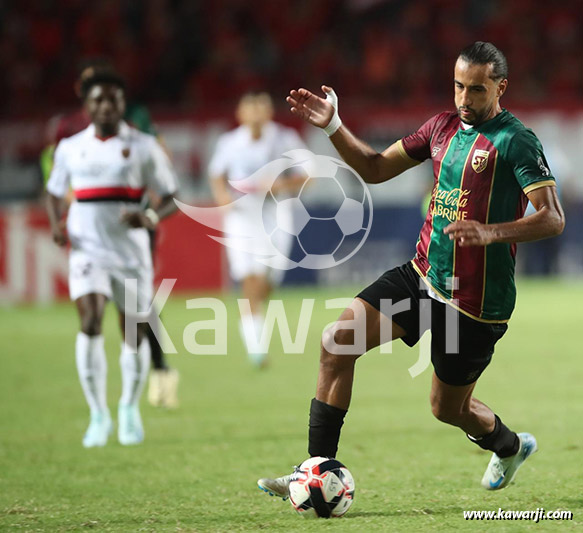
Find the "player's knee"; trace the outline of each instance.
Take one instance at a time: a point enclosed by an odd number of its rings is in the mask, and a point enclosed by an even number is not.
[[[321,362],[328,362],[333,365],[336,364],[337,357],[335,357],[335,347],[339,344],[338,340],[337,331],[335,331],[333,327],[331,327],[324,331],[321,340]]]
[[[333,346],[342,345],[342,338],[338,338],[338,331],[334,331],[332,327],[324,332],[321,343],[320,364],[321,371],[333,373],[353,366],[355,361],[355,356],[348,355],[343,352],[339,353],[334,348]]]
[[[322,349],[332,354],[336,353],[334,348],[342,346],[347,347],[354,344],[354,330],[340,329],[334,326],[332,326],[323,333],[321,345]],[[345,353],[344,349],[341,353]]]
[[[148,336],[149,330],[148,323],[139,323],[138,325],[137,323],[136,336],[138,345],[141,344],[142,340],[149,337]]]
[[[89,313],[82,317],[81,324],[81,331],[89,336],[95,336],[101,334],[101,321],[100,317],[93,313]]]

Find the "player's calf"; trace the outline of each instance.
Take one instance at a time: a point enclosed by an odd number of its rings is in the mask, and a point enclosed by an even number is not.
[[[438,402],[432,402],[431,407],[432,413],[435,418],[441,422],[458,427],[462,427],[469,414],[469,411],[465,411],[456,407],[449,406]]]

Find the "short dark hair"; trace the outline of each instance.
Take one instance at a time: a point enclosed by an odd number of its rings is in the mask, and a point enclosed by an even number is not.
[[[102,56],[91,56],[89,57],[84,57],[79,61],[77,66],[78,78],[82,80],[84,72],[91,69],[95,72],[108,71],[115,71],[112,62],[108,57]]]
[[[83,80],[81,86],[81,94],[84,101],[88,97],[89,92],[94,85],[101,84],[109,84],[114,85],[125,91],[126,87],[125,81],[118,73],[111,71],[97,71],[95,74]]]
[[[508,78],[508,70],[507,61],[503,53],[490,42],[477,41],[462,50],[459,57],[463,59],[469,63],[483,65],[492,64],[492,74],[491,78],[495,80],[499,80]]]

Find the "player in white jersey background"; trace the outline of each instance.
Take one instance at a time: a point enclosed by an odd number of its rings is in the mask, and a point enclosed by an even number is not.
[[[176,210],[172,195],[176,192],[176,180],[169,159],[155,138],[129,126],[122,119],[125,108],[125,85],[123,79],[113,72],[101,72],[83,81],[82,90],[85,105],[92,122],[89,127],[59,143],[55,152],[53,169],[47,186],[48,194],[47,206],[54,240],[59,245],[71,244],[69,263],[69,292],[78,309],[81,326],[76,341],[76,359],[79,377],[91,414],[90,424],[83,439],[83,446],[104,446],[113,426],[106,400],[106,382],[107,366],[101,325],[107,299],[113,300],[118,310],[124,339],[121,352],[122,392],[118,409],[118,439],[123,444],[137,444],[143,440],[144,434],[139,409],[139,401],[148,372],[151,348],[145,338],[146,324],[137,324],[137,343],[125,338],[125,280],[137,280],[137,291],[132,295],[140,313],[148,310],[153,296],[153,271],[147,230],[155,228],[160,220]],[[145,192],[151,189],[162,199],[156,209],[141,210],[140,203]],[[64,221],[66,206],[64,198],[71,187],[75,198]]]
[[[250,92],[241,97],[237,109],[236,116],[240,126],[220,136],[209,166],[211,189],[216,203],[220,206],[231,206],[225,216],[223,230],[228,237],[244,233],[252,235],[258,230],[251,223],[252,213],[263,212],[264,218],[274,217],[274,204],[266,199],[266,189],[258,183],[256,192],[251,191],[243,195],[228,184],[248,178],[259,169],[288,151],[306,147],[295,130],[283,126],[272,121],[273,107],[270,95],[262,92]],[[263,307],[273,287],[281,282],[284,271],[264,265],[256,258],[269,255],[269,250],[256,243],[256,249],[245,251],[232,247],[227,248],[230,273],[233,280],[241,284],[243,298],[248,300],[250,313],[242,313],[240,329],[251,362],[258,366],[264,366],[266,362],[266,348],[253,349],[251,340],[260,336],[264,323]],[[277,179],[270,191],[280,198],[301,187],[305,180],[304,175],[290,174],[283,179]],[[277,249],[288,257],[292,244],[291,238],[278,243]],[[294,215],[290,212],[286,214],[290,219]],[[282,211],[278,209],[278,216],[282,217]]]
[[[83,103],[81,92],[82,81],[100,72],[116,72],[112,61],[105,57],[92,57],[81,61],[78,77],[74,85],[74,91],[81,101],[81,107],[72,112],[57,115],[50,119],[47,131],[47,139],[49,144],[42,152],[40,160],[44,183],[48,181],[53,165],[53,157],[56,146],[61,139],[70,137],[88,127],[92,122]],[[177,369],[170,366],[155,333],[160,327],[160,316],[153,307],[148,330],[148,339],[150,343],[151,357],[151,366],[148,399],[153,406],[160,407],[173,408],[178,406],[178,399],[177,395],[179,376]],[[163,140],[156,130],[146,107],[138,103],[129,101],[126,105],[124,119],[127,123],[141,131],[155,136],[170,157]],[[157,205],[159,198],[151,191],[147,191],[143,205],[149,204],[153,206]],[[156,256],[156,230],[149,230],[151,253],[154,260]],[[70,190],[70,201],[74,199]]]

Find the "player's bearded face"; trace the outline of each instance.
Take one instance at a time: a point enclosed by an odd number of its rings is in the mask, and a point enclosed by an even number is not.
[[[482,65],[469,63],[461,58],[456,63],[454,73],[454,79],[455,103],[458,114],[463,122],[470,125],[478,125],[492,118],[500,111],[499,100],[506,87],[506,80],[495,80],[491,78],[492,68],[491,64]]]
[[[107,134],[112,134],[116,131],[125,111],[125,102],[123,90],[115,85],[111,84],[97,84],[92,87],[89,92],[86,99],[86,107],[93,123],[101,129]]]

